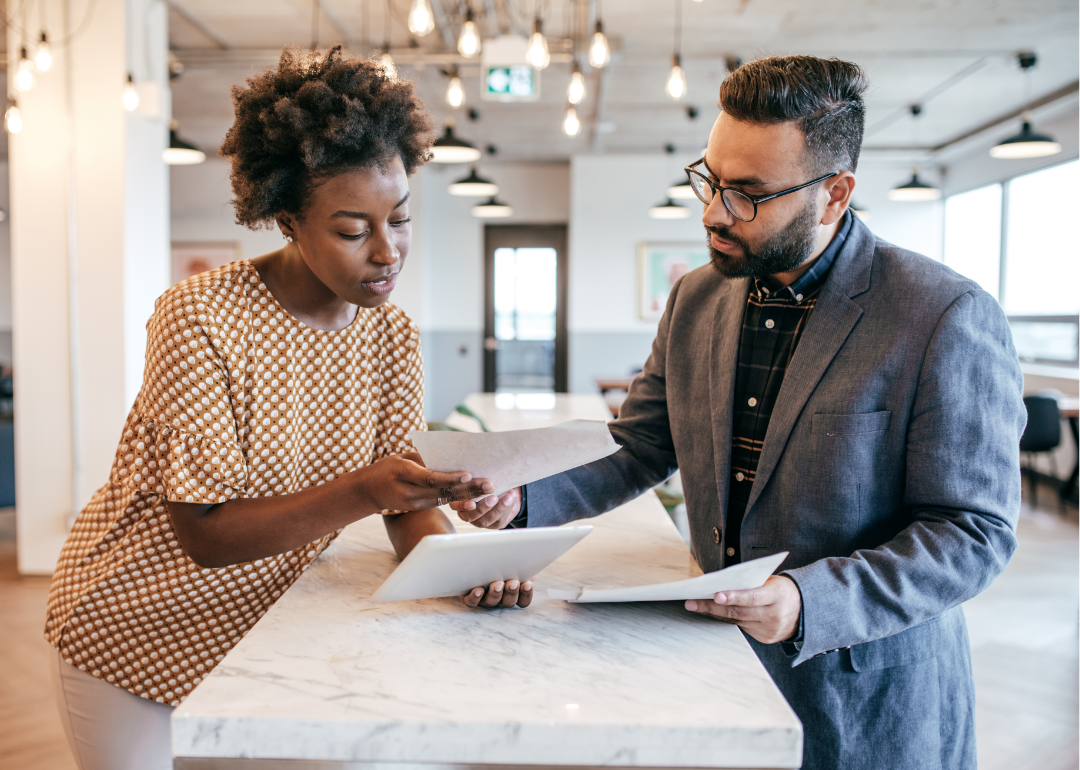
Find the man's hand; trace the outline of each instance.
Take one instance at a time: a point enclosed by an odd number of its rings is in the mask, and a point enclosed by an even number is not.
[[[709,615],[721,620],[738,625],[748,634],[761,643],[768,644],[789,640],[796,634],[801,606],[801,596],[797,586],[788,576],[773,576],[769,578],[762,587],[748,590],[719,592],[710,600],[689,600],[684,604],[687,610]]]
[[[500,496],[491,496],[477,501],[469,500],[451,503],[450,507],[459,513],[459,518],[478,527],[493,529],[504,529],[521,511],[521,495],[520,486],[507,491]]]
[[[463,603],[472,608],[480,606],[490,608],[500,607],[505,608],[517,606],[524,608],[530,605],[533,595],[533,584],[531,579],[522,583],[514,579],[506,581],[497,581],[490,584],[487,589],[477,588],[462,597]]]

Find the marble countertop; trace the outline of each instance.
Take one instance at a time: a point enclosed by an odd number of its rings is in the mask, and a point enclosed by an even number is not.
[[[173,713],[173,746],[178,768],[219,766],[202,757],[226,760],[220,766],[299,766],[236,761],[275,758],[335,763],[379,763],[665,767],[798,767],[801,763],[802,727],[737,628],[686,612],[679,603],[573,605],[549,598],[545,589],[673,581],[701,573],[659,502],[651,493],[592,521],[595,531],[537,577],[535,602],[528,609],[470,610],[455,598],[377,604],[368,598],[399,563],[377,515],[351,525]],[[573,407],[564,402],[548,422],[587,416],[588,400]],[[460,532],[472,530],[452,516]],[[513,423],[509,411],[499,430]]]

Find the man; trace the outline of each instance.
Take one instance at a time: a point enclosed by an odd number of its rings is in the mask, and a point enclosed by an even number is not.
[[[712,264],[686,275],[672,291],[650,357],[610,430],[623,449],[603,460],[476,504],[458,503],[462,518],[483,526],[545,526],[599,514],[639,495],[681,467],[695,558],[705,571],[784,550],[791,554],[760,590],[717,593],[712,601],[686,602],[686,609],[738,624],[805,726],[804,768],[975,768],[973,681],[962,603],[989,586],[1013,553],[1020,492],[1018,444],[1025,420],[1021,378],[1007,323],[999,305],[977,285],[937,263],[879,240],[848,210],[863,130],[865,77],[856,64],[801,56],[760,59],[736,70],[721,86],[720,109],[704,158],[687,172],[702,202]]]

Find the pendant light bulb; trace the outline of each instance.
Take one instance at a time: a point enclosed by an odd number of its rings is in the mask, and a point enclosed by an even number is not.
[[[586,81],[575,60],[573,67],[570,81],[568,86],[567,97],[570,104],[576,105],[582,102],[586,95]]]
[[[610,60],[610,47],[606,36],[603,31],[602,24],[598,19],[595,25],[595,31],[589,49],[589,63],[595,68],[603,68]]]
[[[23,122],[19,108],[14,100],[9,100],[7,109],[5,115],[5,127],[9,134],[16,134],[20,133],[23,127]]]
[[[379,57],[379,62],[384,71],[386,77],[392,79],[396,79],[398,74],[396,65],[390,53],[390,42],[385,42]]]
[[[431,33],[435,28],[433,11],[429,0],[413,0],[408,17],[408,27],[411,32],[416,35],[422,37]]]
[[[687,85],[684,72],[681,66],[681,58],[679,54],[673,55],[672,66],[666,86],[666,90],[669,96],[676,100],[680,100],[687,93]]]
[[[533,22],[532,33],[529,40],[526,55],[526,59],[534,68],[542,70],[550,64],[550,55],[548,45],[542,31],[542,22],[540,17],[536,17]]]
[[[130,112],[135,111],[139,104],[139,96],[132,75],[128,74],[127,79],[122,98],[125,109]]]
[[[580,121],[574,108],[571,104],[567,109],[566,115],[564,119],[563,128],[564,132],[567,136],[574,137],[579,133],[581,126]]]
[[[449,105],[454,108],[458,108],[464,103],[465,97],[461,80],[456,74],[450,79],[446,95],[446,100]]]
[[[16,88],[20,91],[25,92],[33,88],[34,83],[33,70],[33,65],[27,55],[27,49],[22,46],[15,81]]]
[[[35,64],[38,70],[43,73],[47,71],[51,68],[53,60],[46,33],[42,30],[40,39],[35,56]]]
[[[463,25],[458,39],[457,46],[459,53],[466,58],[470,58],[474,57],[480,53],[482,45],[478,28],[473,18],[473,14],[471,8],[466,12],[466,19]]]

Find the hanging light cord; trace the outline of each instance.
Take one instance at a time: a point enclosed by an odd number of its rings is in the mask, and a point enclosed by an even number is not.
[[[682,0],[674,0],[676,8],[675,43],[675,48],[674,52],[677,56],[681,54],[681,37],[682,15],[681,10]]]

